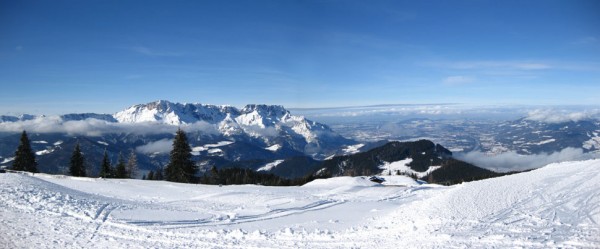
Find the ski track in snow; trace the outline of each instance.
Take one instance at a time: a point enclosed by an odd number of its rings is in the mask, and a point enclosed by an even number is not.
[[[216,221],[213,219],[191,220],[161,221],[130,221],[126,223],[138,225],[147,226],[151,225],[156,226],[161,226],[171,228],[196,227],[203,226],[209,226],[233,224],[237,224],[249,222],[268,220],[291,215],[309,211],[313,211],[326,208],[343,203],[344,202],[332,201],[320,201],[306,205],[306,206],[290,208],[276,209],[270,211],[264,214],[239,216],[220,221]]]
[[[530,172],[447,187],[432,185],[401,187],[385,187],[368,182],[365,178],[334,178],[299,187],[227,186],[190,185],[158,181],[77,178],[56,176],[7,173],[0,175],[0,247],[5,248],[367,248],[375,246],[382,248],[600,248],[600,160],[553,164]]]

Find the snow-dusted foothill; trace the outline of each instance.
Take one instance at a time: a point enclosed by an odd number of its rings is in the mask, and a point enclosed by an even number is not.
[[[0,246],[6,248],[359,248],[463,248],[598,248],[600,241],[600,159],[553,164],[528,172],[446,187],[432,184],[400,184],[387,186],[369,181],[367,177],[341,177],[317,180],[300,187],[271,187],[250,185],[228,186],[214,186],[138,180],[81,178],[40,174],[30,175],[12,173],[0,174]],[[411,183],[412,179],[402,176],[393,176],[386,181]]]

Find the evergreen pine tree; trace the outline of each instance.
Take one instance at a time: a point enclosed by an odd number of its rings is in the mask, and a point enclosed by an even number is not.
[[[115,170],[114,177],[117,178],[127,178],[128,176],[124,159],[121,153],[119,153],[117,167],[116,165]]]
[[[161,168],[163,167],[159,168],[155,171],[154,177],[155,179],[153,180],[164,180],[163,169]]]
[[[105,149],[101,167],[100,173],[99,177],[104,178],[111,178],[112,176],[112,168],[109,160],[107,151]]]
[[[192,160],[191,159],[191,149],[187,141],[186,134],[180,129],[178,129],[173,144],[173,148],[170,154],[170,161],[165,170],[166,180],[171,181],[177,182],[192,183],[196,172],[196,169]]]
[[[154,173],[155,172],[151,171],[148,173],[147,180],[154,180]]]
[[[37,163],[35,158],[35,154],[32,149],[26,131],[23,131],[20,139],[20,143],[15,153],[15,157],[12,168],[13,170],[26,171],[37,173]]]
[[[128,176],[126,177],[131,178],[135,178],[136,176],[138,167],[137,162],[137,157],[134,151],[132,150],[131,150],[126,167],[127,172]]]
[[[84,162],[84,158],[82,152],[81,152],[79,143],[77,143],[71,157],[70,164],[70,174],[73,176],[77,176],[84,177],[86,176],[86,172]]]

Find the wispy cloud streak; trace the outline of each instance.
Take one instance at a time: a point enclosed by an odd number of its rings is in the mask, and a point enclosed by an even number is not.
[[[132,51],[142,55],[157,57],[177,57],[185,55],[183,53],[175,52],[171,52],[159,51],[143,46],[135,46],[131,48]]]
[[[444,78],[442,82],[446,85],[452,86],[461,85],[462,85],[474,82],[476,78],[472,77],[459,75],[457,76],[449,76],[445,78]]]
[[[527,70],[541,70],[550,69],[554,67],[554,66],[548,63],[541,62],[525,61],[456,61],[452,62],[441,62],[427,63],[431,66],[452,69],[466,70],[471,69],[494,69]]]

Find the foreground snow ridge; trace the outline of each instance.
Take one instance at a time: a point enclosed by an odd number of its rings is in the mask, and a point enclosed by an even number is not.
[[[447,187],[425,184],[410,184],[410,180],[402,179],[406,186],[385,186],[368,181],[366,177],[342,177],[316,181],[301,187],[223,186],[190,185],[158,181],[77,178],[45,175],[0,174],[0,248],[298,248],[370,248],[375,245],[379,248],[504,248],[508,247],[543,248],[598,248],[600,244],[600,160],[585,161],[554,164],[530,172]]]

